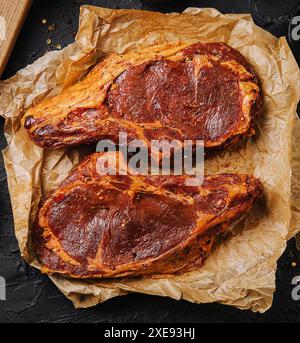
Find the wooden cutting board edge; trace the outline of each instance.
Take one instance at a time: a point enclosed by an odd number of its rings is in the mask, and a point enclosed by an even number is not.
[[[0,20],[1,18],[0,26],[0,30],[5,33],[5,39],[2,41],[0,36],[0,79],[6,64],[12,51],[17,38],[21,28],[25,20],[27,14],[31,6],[32,0],[8,0],[10,1],[0,0]]]

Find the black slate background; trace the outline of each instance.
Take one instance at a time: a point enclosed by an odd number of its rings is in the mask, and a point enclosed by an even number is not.
[[[162,322],[300,322],[300,301],[293,301],[291,297],[292,286],[291,281],[295,275],[300,275],[300,252],[297,251],[294,239],[289,242],[286,250],[278,263],[276,278],[277,287],[272,308],[264,314],[256,314],[249,311],[241,311],[231,307],[218,304],[194,304],[184,301],[176,301],[168,298],[156,297],[139,294],[134,294],[112,299],[91,309],[75,310],[70,301],[65,298],[47,278],[21,260],[17,242],[14,235],[12,214],[2,156],[0,156],[0,274],[7,279],[7,301],[0,301],[0,322],[96,322],[123,323],[146,322],[151,323]],[[79,7],[83,4],[88,4],[114,8],[132,8],[165,12],[180,11],[190,6],[201,7],[214,7],[223,12],[234,13],[252,13],[256,23],[278,36],[287,35],[289,19],[296,7],[300,5],[300,0],[255,0],[215,1],[211,0],[203,1],[164,1],[160,4],[149,1],[131,0],[95,1],[35,0],[31,9],[2,78],[6,79],[44,54],[48,50],[55,49],[55,45],[59,44],[63,47],[72,42],[78,26]],[[0,150],[5,149],[6,143],[3,133],[4,119],[0,118]],[[56,29],[52,32],[47,32],[48,24],[56,23]],[[40,23],[43,18],[47,19],[47,26]],[[46,44],[47,37],[53,41],[51,45]],[[296,267],[292,267],[292,262],[296,262]]]

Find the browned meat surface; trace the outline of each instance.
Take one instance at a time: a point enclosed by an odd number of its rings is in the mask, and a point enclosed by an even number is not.
[[[77,278],[134,276],[138,275],[179,273],[202,265],[217,236],[228,229],[229,224],[251,208],[253,203],[262,191],[262,186],[258,179],[248,175],[226,174],[207,176],[200,187],[185,186],[186,176],[138,176],[130,174],[126,175],[99,175],[97,167],[103,158],[107,160],[117,159],[121,167],[125,164],[116,153],[95,153],[80,163],[44,203],[39,212],[36,225],[32,233],[32,245],[38,259],[43,266],[42,271],[49,273],[58,273]]]
[[[92,142],[105,138],[118,142],[118,132],[127,132],[129,140],[142,139],[149,145],[150,139],[161,139],[174,140],[194,139],[204,140],[206,149],[222,147],[240,136],[254,134],[253,127],[261,108],[262,100],[257,78],[252,68],[241,54],[224,43],[198,43],[191,45],[180,43],[148,48],[138,52],[132,52],[122,55],[111,55],[95,67],[84,80],[65,90],[57,96],[43,101],[25,114],[25,126],[34,142],[44,148],[54,148]]]

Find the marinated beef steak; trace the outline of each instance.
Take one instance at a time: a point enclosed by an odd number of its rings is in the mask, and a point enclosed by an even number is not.
[[[253,127],[261,108],[262,98],[256,75],[250,65],[240,53],[224,43],[198,43],[191,45],[180,43],[152,47],[122,55],[111,55],[93,69],[84,80],[65,90],[57,96],[43,101],[25,114],[25,126],[34,142],[42,147],[55,148],[92,142],[102,139],[112,139],[117,144],[120,132],[127,132],[129,140],[138,139],[144,140],[149,146],[151,139],[183,140],[187,139],[204,140],[205,149],[222,147],[244,135],[250,135],[254,133]]]
[[[45,202],[39,211],[37,223],[32,233],[32,245],[38,259],[43,266],[42,271],[48,273],[57,273],[76,278],[103,277],[110,278],[139,275],[181,273],[202,265],[217,236],[228,229],[229,225],[249,209],[262,191],[262,186],[258,179],[248,175],[222,174],[206,177],[202,186],[198,187],[186,186],[187,176],[135,176],[129,170],[128,175],[100,175],[98,167],[106,161],[117,161],[121,169],[126,167],[119,153],[96,153],[91,155],[78,165],[58,188]]]

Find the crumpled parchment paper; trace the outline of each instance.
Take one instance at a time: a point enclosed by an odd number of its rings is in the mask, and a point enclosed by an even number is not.
[[[292,135],[296,117],[296,107],[300,97],[300,71],[284,38],[277,39],[269,33],[254,25],[250,15],[222,14],[214,9],[189,8],[181,14],[176,13],[164,14],[134,10],[115,10],[86,6],[82,6],[80,14],[80,26],[74,43],[59,51],[49,52],[32,64],[21,70],[13,77],[0,83],[0,114],[6,119],[5,130],[8,146],[3,153],[14,217],[15,231],[23,258],[34,267],[39,267],[30,250],[30,229],[35,218],[41,197],[59,184],[73,167],[92,148],[84,147],[45,151],[32,143],[21,124],[21,119],[26,109],[46,97],[51,97],[84,76],[94,64],[110,52],[121,53],[150,45],[181,40],[193,42],[200,41],[224,41],[244,54],[254,67],[261,80],[264,96],[264,108],[254,137],[246,141],[237,148],[227,150],[206,161],[206,173],[233,172],[251,173],[260,178],[265,188],[265,195],[246,218],[233,229],[223,243],[216,247],[201,269],[182,275],[159,279],[145,278],[128,278],[112,280],[73,280],[58,276],[50,276],[53,282],[74,304],[76,308],[93,306],[110,298],[132,292],[137,292],[170,297],[200,303],[217,302],[255,311],[264,312],[271,306],[275,283],[276,262],[286,247],[286,241],[300,230],[300,182],[300,153],[292,149],[292,136],[294,146],[300,142],[299,125]]]

